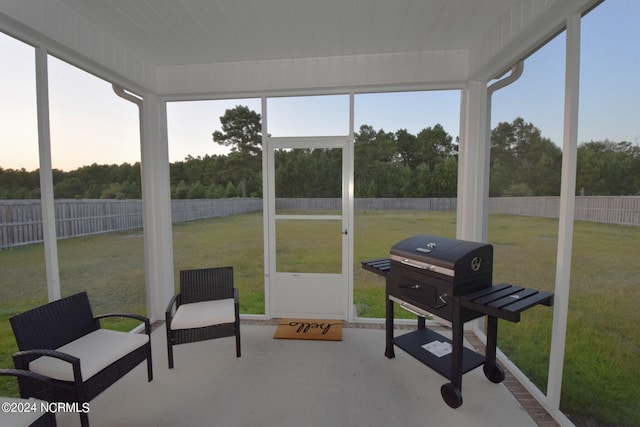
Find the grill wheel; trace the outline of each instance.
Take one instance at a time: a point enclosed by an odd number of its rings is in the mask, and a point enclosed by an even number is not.
[[[460,387],[456,386],[451,383],[447,383],[441,386],[441,394],[443,398],[447,405],[454,409],[460,407],[463,402],[462,395]]]
[[[487,379],[494,383],[501,383],[505,379],[505,375],[503,370],[500,366],[496,365],[491,369],[486,363],[483,367],[483,371]]]

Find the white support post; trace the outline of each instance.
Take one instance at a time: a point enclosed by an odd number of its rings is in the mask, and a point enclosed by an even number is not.
[[[35,48],[37,114],[40,169],[39,176],[40,180],[41,204],[43,227],[43,233],[48,300],[53,301],[61,298],[57,245],[55,210],[50,138],[49,106],[48,89],[48,52],[42,48]]]
[[[355,208],[355,184],[354,171],[355,167],[354,163],[355,137],[354,131],[355,125],[355,95],[352,91],[349,95],[349,130],[348,143],[344,155],[346,156],[347,170],[346,174],[347,208],[348,220],[347,218],[348,240],[347,248],[348,254],[347,261],[348,287],[348,320],[353,321],[356,315],[354,297],[354,270],[353,266],[354,254],[355,226],[354,214]]]
[[[486,242],[487,238],[489,166],[490,146],[488,132],[487,88],[485,82],[479,81],[470,81],[462,93],[458,172],[458,186],[457,227],[456,236],[460,239],[482,242]]]
[[[268,122],[267,99],[264,95],[261,99],[262,139],[262,169],[263,191],[263,249],[264,271],[264,288],[265,314],[267,318],[271,319],[270,300],[271,281],[270,277],[271,267],[271,256],[269,243],[271,226],[270,228],[271,214],[270,205],[271,199],[269,193],[269,182],[268,155],[269,151],[268,134]]]
[[[568,310],[573,235],[573,227],[575,204],[579,96],[580,46],[580,29],[581,17],[577,14],[567,19],[566,54],[565,99],[562,168],[558,246],[556,268],[556,277],[554,297],[554,309],[547,393],[548,403],[552,410],[559,411],[563,371]]]
[[[143,99],[141,125],[141,147],[143,214],[147,305],[148,317],[154,320],[162,320],[167,305],[174,292],[174,279],[171,206],[166,107],[166,103],[162,101],[155,95],[146,94]]]

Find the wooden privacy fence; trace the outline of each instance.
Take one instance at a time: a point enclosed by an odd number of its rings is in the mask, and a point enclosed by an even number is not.
[[[261,211],[263,207],[262,199],[204,199],[182,200],[171,200],[172,214],[172,223],[181,222],[214,217],[220,217],[250,212]]]
[[[142,228],[142,200],[55,200],[56,232],[58,239],[117,231]],[[39,200],[0,200],[0,249],[8,248],[43,241],[41,206]],[[635,227],[640,226],[640,196],[610,197],[594,197],[576,197],[575,219]],[[259,211],[263,208],[262,199],[200,199],[196,200],[171,200],[172,222],[179,222]],[[559,217],[560,197],[507,197],[503,198],[489,198],[489,210],[493,213],[549,217]],[[355,200],[355,210],[400,210],[455,211],[458,203],[455,198],[363,198]],[[340,199],[324,198],[278,198],[276,202],[277,209],[322,209],[333,210],[340,209]]]
[[[457,199],[453,198],[358,198],[354,200],[355,210],[361,211],[366,210],[413,210],[436,211],[456,211]],[[276,210],[290,210],[294,209],[311,210],[340,210],[341,206],[341,199],[337,198],[276,198]]]
[[[455,211],[457,208],[457,198],[361,198],[355,200],[355,210],[414,210],[437,211]]]
[[[142,200],[67,200],[55,200],[56,234],[58,238],[68,238],[124,230],[143,228]],[[8,248],[43,241],[41,205],[39,200],[0,200],[0,249]],[[171,200],[172,222],[180,222],[206,218],[217,217],[262,210],[262,199],[204,199],[200,200]]]
[[[575,219],[580,220],[636,227],[640,225],[640,196],[581,196],[575,198]],[[537,216],[558,218],[560,209],[560,197],[502,197],[502,198],[489,198],[489,211],[493,213],[501,213],[517,215]]]
[[[581,196],[575,198],[575,219],[580,220],[635,227],[640,226],[640,196]],[[558,218],[560,209],[560,198],[556,196],[550,197],[511,197],[489,198],[489,212],[507,214]],[[355,199],[355,210],[414,210],[453,211],[457,210],[457,198],[432,198],[426,199],[396,198],[379,198],[375,199]]]

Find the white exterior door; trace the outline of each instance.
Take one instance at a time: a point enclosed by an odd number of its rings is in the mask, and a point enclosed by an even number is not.
[[[299,137],[267,138],[267,150],[268,208],[266,240],[269,254],[267,277],[271,317],[283,317],[349,319],[349,306],[352,302],[350,249],[352,245],[351,231],[353,200],[349,180],[352,161],[349,136],[325,137]],[[322,176],[321,185],[318,185],[318,176]],[[313,183],[307,179],[314,175]]]

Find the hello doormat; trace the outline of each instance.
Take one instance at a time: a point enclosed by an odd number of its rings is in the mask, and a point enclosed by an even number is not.
[[[342,341],[342,320],[336,320],[302,319],[281,319],[274,335],[273,339],[292,339],[313,340]]]

